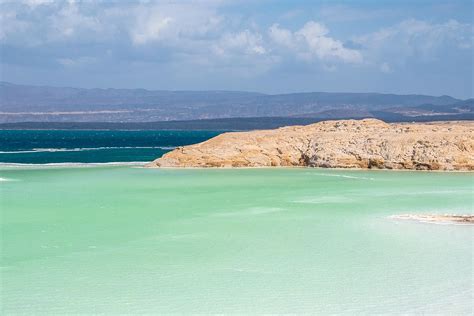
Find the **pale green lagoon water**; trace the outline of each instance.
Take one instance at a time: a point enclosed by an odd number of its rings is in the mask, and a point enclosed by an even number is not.
[[[387,216],[404,213],[473,213],[473,174],[449,173],[326,170],[314,169],[174,170],[152,170],[129,167],[36,168],[2,168],[0,175],[5,181],[0,182],[1,232],[1,314],[142,313],[342,313],[351,314],[384,313],[473,314],[473,226],[428,224],[392,220]]]

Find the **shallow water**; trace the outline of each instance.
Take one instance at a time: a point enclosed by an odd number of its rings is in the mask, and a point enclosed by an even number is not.
[[[7,168],[0,169],[1,216],[1,308],[3,313],[153,313],[164,312],[231,313],[416,313],[471,314],[473,310],[473,226],[441,225],[392,220],[387,216],[404,213],[473,213],[473,175],[465,173],[448,173],[290,169],[195,170],[149,169],[125,167],[55,168]]]

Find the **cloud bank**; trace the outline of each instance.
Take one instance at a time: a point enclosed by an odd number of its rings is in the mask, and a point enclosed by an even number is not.
[[[57,69],[85,68],[106,69],[114,64],[136,69],[153,65],[164,72],[175,71],[182,67],[190,68],[190,73],[179,73],[181,77],[193,78],[192,72],[199,70],[206,75],[232,73],[232,76],[272,76],[277,72],[289,69],[300,70],[307,76],[311,73],[321,76],[339,71],[347,73],[356,72],[377,73],[381,76],[392,76],[414,64],[440,64],[446,58],[472,53],[473,33],[472,23],[464,23],[451,18],[436,22],[407,17],[391,25],[374,25],[370,31],[351,33],[348,27],[344,33],[331,30],[340,23],[358,23],[358,17],[366,19],[376,16],[370,12],[387,12],[377,8],[371,11],[349,10],[345,7],[322,8],[319,15],[298,17],[300,11],[294,10],[264,19],[252,18],[238,12],[235,3],[224,1],[140,1],[135,2],[26,0],[18,2],[5,1],[0,3],[0,43],[2,47],[2,66],[8,71],[18,66]]]

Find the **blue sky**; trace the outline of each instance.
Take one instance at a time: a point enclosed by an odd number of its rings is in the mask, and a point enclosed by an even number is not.
[[[449,95],[461,98],[473,97],[473,38],[472,1],[272,1],[268,0],[252,1],[213,0],[205,1],[76,1],[25,0],[23,1],[0,1],[1,80],[15,83],[96,88],[136,88],[182,90],[243,90],[276,93],[311,91],[417,93],[435,95]]]

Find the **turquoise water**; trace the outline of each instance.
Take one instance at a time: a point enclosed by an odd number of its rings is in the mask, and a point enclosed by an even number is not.
[[[407,213],[473,213],[473,174],[449,173],[322,170],[316,169],[167,170],[123,167],[36,168],[1,168],[1,310],[3,314],[140,313],[342,313],[346,314],[377,313],[416,313],[473,314],[473,226],[428,224],[388,219],[389,215]]]
[[[218,135],[222,131],[113,131],[61,130],[0,130],[0,163],[33,164],[84,163],[138,162],[147,162],[153,160],[176,147],[197,143]]]

